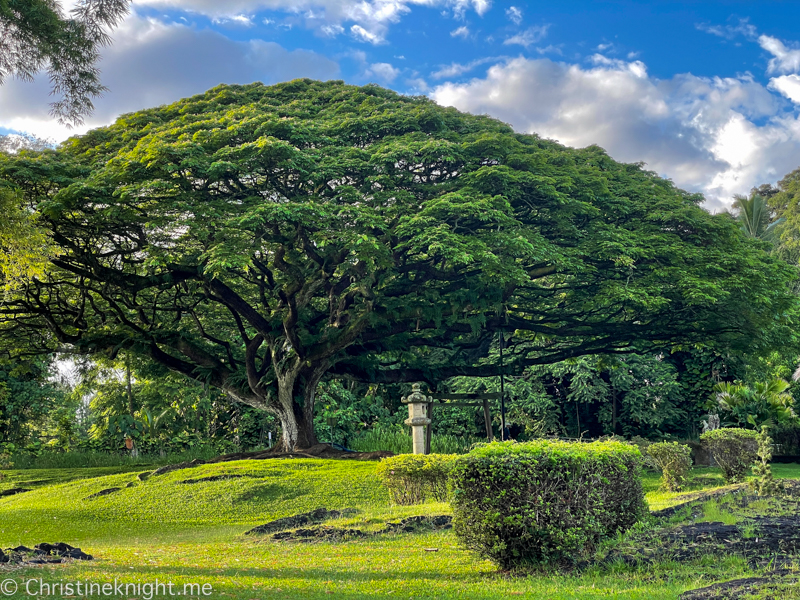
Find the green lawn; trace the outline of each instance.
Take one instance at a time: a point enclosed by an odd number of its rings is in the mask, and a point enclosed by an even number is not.
[[[577,575],[548,574],[509,578],[461,547],[451,531],[410,534],[386,534],[340,543],[277,542],[242,535],[247,529],[270,520],[318,508],[355,508],[360,511],[353,517],[329,524],[377,530],[388,520],[411,515],[449,513],[449,505],[435,502],[411,507],[394,507],[374,475],[376,463],[301,459],[292,460],[241,461],[177,471],[139,482],[136,476],[142,468],[118,467],[91,469],[9,471],[0,488],[35,487],[34,491],[0,499],[0,547],[62,541],[75,545],[96,556],[96,561],[50,567],[17,569],[0,568],[0,578],[103,582],[150,583],[172,581],[179,591],[185,583],[211,584],[214,598],[224,596],[245,600],[268,598],[410,598],[505,598],[518,595],[533,598],[675,598],[684,590],[752,574],[741,559],[733,557],[682,564],[668,562],[642,569],[624,567],[602,570],[596,568]],[[657,476],[647,475],[644,483],[652,508],[661,508],[681,501],[681,495],[659,493]],[[697,469],[704,488],[723,484],[716,469]],[[800,477],[799,465],[775,465],[777,476]],[[238,475],[242,477],[217,481],[185,484],[180,481],[216,475]],[[119,492],[87,501],[86,497],[109,487],[122,487]],[[125,598],[143,598],[145,594],[126,594]]]

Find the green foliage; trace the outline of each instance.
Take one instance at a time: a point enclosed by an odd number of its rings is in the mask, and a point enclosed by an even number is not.
[[[756,431],[733,428],[721,428],[716,430],[709,431],[701,435],[701,440],[709,449],[716,463],[722,471],[726,482],[735,483],[743,480],[745,475],[757,457],[758,444]]]
[[[27,0],[23,2],[0,2],[0,27],[4,33],[3,68],[0,74],[0,85],[7,74],[31,81],[39,71],[46,69],[54,91],[64,97],[51,105],[53,114],[63,123],[70,125],[82,124],[84,116],[91,114],[93,109],[92,98],[101,94],[106,88],[100,84],[97,63],[100,57],[100,48],[110,42],[106,29],[115,26],[128,12],[129,0],[98,0],[80,3],[72,9],[68,17],[64,15],[62,2],[50,0]]]
[[[121,351],[144,356],[282,420],[285,446],[314,444],[314,391],[329,374],[372,383],[439,382],[455,375],[496,376],[495,341],[502,327],[510,337],[508,363],[516,371],[573,357],[626,351],[661,352],[672,344],[718,343],[758,351],[794,329],[796,299],[785,292],[795,272],[742,233],[730,216],[709,214],[698,206],[702,200],[637,165],[614,162],[601,148],[570,149],[535,135],[518,134],[502,123],[371,86],[298,80],[277,85],[221,86],[176,103],[123,116],[116,123],[65,142],[57,150],[0,156],[0,182],[36,216],[36,224],[60,245],[44,279],[33,278],[3,301],[0,332],[43,350],[68,343],[81,352],[112,356]],[[623,368],[618,375],[633,419],[680,418],[673,403],[637,382],[629,387]],[[521,408],[534,432],[546,403]]]
[[[36,441],[35,435],[37,428],[64,402],[65,392],[59,385],[50,380],[53,366],[50,359],[44,357],[33,360],[0,361],[0,442],[14,443],[22,446]]]
[[[664,490],[672,492],[679,491],[683,488],[692,465],[691,450],[689,446],[675,442],[659,442],[648,445],[646,451],[662,473],[662,486]]]
[[[734,195],[733,209],[737,220],[746,236],[769,242],[773,245],[778,239],[779,227],[785,219],[772,220],[770,210],[766,200],[759,194],[754,192],[748,197],[740,195]]]
[[[447,481],[457,455],[432,454],[428,455],[403,454],[383,459],[377,465],[377,475],[389,491],[395,503],[402,505],[418,504],[429,498],[442,502],[447,501],[448,491]]]
[[[752,471],[754,479],[750,481],[750,486],[757,495],[773,496],[783,492],[784,488],[783,483],[775,480],[771,467],[769,463],[772,457],[772,439],[769,435],[767,426],[762,426],[757,437],[758,448],[757,453],[758,459],[753,466]]]
[[[462,543],[505,569],[522,569],[533,565],[574,561],[590,552],[600,540],[629,528],[641,518],[646,511],[640,476],[641,455],[636,447],[620,442],[576,443],[538,441],[525,443],[498,442],[482,446],[457,459],[452,474],[452,504],[455,531]]]
[[[766,425],[773,425],[777,423],[785,423],[796,422],[797,416],[794,410],[794,398],[786,391],[791,384],[781,379],[773,379],[766,382],[758,382],[749,387],[741,382],[730,383],[722,382],[715,386],[716,398],[709,408],[718,408],[724,412],[729,413],[732,420],[731,424],[737,426],[758,429]]]

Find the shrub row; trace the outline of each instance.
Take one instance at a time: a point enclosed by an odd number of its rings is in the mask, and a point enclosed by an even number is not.
[[[637,448],[621,442],[574,443],[540,440],[526,443],[496,442],[482,446],[456,460],[451,475],[451,500],[456,534],[465,545],[504,568],[514,570],[545,563],[570,562],[591,551],[600,539],[631,527],[646,511],[640,476],[641,454]]]

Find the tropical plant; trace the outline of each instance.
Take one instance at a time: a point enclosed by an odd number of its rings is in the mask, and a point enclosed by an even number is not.
[[[787,391],[790,384],[784,380],[776,378],[766,382],[757,382],[752,387],[740,382],[721,382],[714,387],[716,394],[711,404],[711,409],[715,405],[724,413],[728,413],[730,420],[725,426],[739,426],[747,428],[760,429],[763,425],[794,422],[797,418],[794,408],[794,397]]]
[[[749,196],[739,195],[734,196],[733,209],[737,220],[746,236],[766,241],[775,244],[779,238],[779,227],[786,219],[780,218],[773,220],[770,208],[766,200],[759,193],[753,193]]]

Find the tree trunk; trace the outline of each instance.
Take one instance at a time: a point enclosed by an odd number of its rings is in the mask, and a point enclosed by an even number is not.
[[[317,386],[322,377],[330,367],[329,363],[325,362],[315,366],[289,370],[278,377],[278,406],[275,412],[281,422],[282,436],[280,443],[276,445],[276,451],[290,452],[309,448],[319,443],[314,432],[314,405]]]

